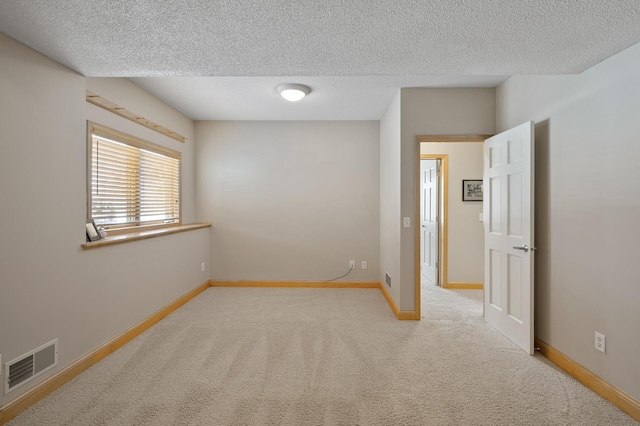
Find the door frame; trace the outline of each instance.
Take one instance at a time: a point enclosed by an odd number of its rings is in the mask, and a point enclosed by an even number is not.
[[[438,213],[439,217],[438,228],[438,267],[437,278],[439,286],[446,288],[447,280],[447,266],[448,228],[448,154],[419,154],[419,160],[432,159],[439,160],[440,172],[438,186]],[[420,261],[420,253],[422,249],[420,242],[420,229],[418,229],[418,243],[417,248],[418,258]],[[420,213],[421,203],[420,192],[418,192],[419,196],[417,200]],[[420,181],[418,182],[418,191],[420,191]],[[419,264],[418,270],[421,272]]]
[[[420,144],[424,142],[481,142],[484,146],[484,141],[495,135],[491,134],[457,134],[441,135],[416,135],[415,139],[414,172],[414,218],[420,218]],[[420,227],[414,226],[414,260],[415,316],[417,320],[421,320],[421,305],[420,240]],[[444,289],[447,282],[447,272],[448,266],[445,260],[447,257],[446,249],[448,244],[443,240],[448,240],[448,226],[440,229],[442,233],[440,239],[441,241],[439,249],[441,252],[439,256],[442,262],[439,272],[439,279]],[[443,190],[442,197],[444,197],[441,208],[448,209],[448,185]],[[445,155],[447,158],[446,175],[448,178],[448,155],[444,154],[426,154],[429,155]],[[443,171],[442,175],[445,175],[444,161],[441,165]],[[441,179],[441,185],[449,179]],[[444,210],[443,215],[448,213],[448,210]],[[445,216],[444,224],[448,222]],[[417,223],[415,219],[413,223]]]

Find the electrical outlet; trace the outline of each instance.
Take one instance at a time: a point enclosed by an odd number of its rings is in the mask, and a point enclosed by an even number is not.
[[[356,263],[355,265],[355,260],[351,260],[350,259],[349,264],[350,269],[355,269],[356,265],[355,267]]]
[[[595,348],[603,353],[606,353],[606,336],[596,331],[595,334]]]
[[[411,226],[411,221],[410,217],[404,217],[403,220],[403,226],[406,228],[410,228]]]
[[[205,270],[205,264],[203,261],[201,264],[201,272],[204,272]]]
[[[367,261],[362,261],[362,262],[361,266],[363,270],[366,269],[367,269],[368,265]]]

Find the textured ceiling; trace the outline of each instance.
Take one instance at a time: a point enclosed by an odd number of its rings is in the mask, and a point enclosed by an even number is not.
[[[337,0],[168,0],[0,0],[0,31],[20,41],[86,76],[151,77],[191,77],[164,79],[137,78],[133,80],[195,119],[285,119],[297,111],[297,119],[336,119],[335,114],[347,119],[377,119],[399,86],[493,86],[513,74],[573,74],[581,71],[640,41],[640,0],[377,0],[359,1]],[[315,91],[305,100],[307,112],[303,114],[286,104],[272,102],[275,85],[284,82],[309,83]],[[245,93],[254,93],[247,101]],[[318,102],[325,95],[325,103]]]

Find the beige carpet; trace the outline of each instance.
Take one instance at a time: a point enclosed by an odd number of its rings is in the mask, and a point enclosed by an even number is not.
[[[396,320],[378,289],[210,288],[157,325],[17,417],[9,425],[473,425],[637,425],[635,421],[549,363],[543,356],[528,356],[482,321],[481,291],[468,290],[450,291],[431,286],[423,288],[423,322]]]

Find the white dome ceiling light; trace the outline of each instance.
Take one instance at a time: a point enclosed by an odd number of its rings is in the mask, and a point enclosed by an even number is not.
[[[310,93],[311,91],[310,87],[304,85],[298,84],[280,84],[276,89],[279,94],[286,100],[291,102],[295,102],[300,100]]]

